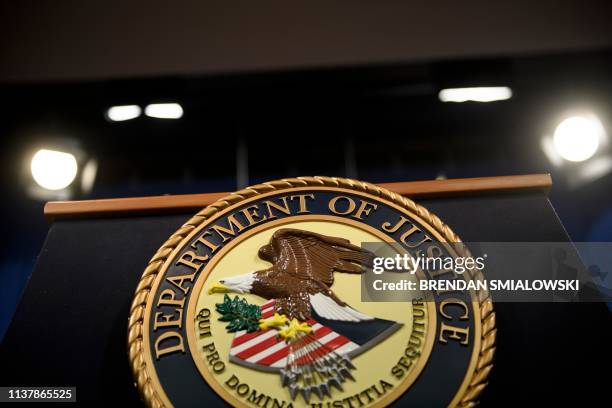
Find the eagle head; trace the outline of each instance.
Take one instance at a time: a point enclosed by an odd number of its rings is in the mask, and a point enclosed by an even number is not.
[[[254,283],[256,276],[256,272],[250,272],[245,274],[229,277],[219,280],[219,282],[213,284],[209,290],[209,294],[218,293],[230,293],[230,292],[243,294],[244,293],[250,293]]]

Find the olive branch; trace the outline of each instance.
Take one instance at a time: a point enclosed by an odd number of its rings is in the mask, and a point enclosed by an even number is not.
[[[217,311],[222,315],[218,320],[230,323],[226,327],[227,332],[235,332],[241,330],[245,330],[248,332],[253,332],[259,330],[259,321],[261,318],[261,310],[260,306],[248,303],[246,299],[236,296],[232,300],[226,293],[222,303],[218,303],[215,305]]]

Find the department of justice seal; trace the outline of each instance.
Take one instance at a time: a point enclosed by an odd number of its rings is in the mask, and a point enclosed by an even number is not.
[[[492,367],[496,330],[492,304],[487,292],[459,291],[423,294],[409,302],[362,302],[361,277],[374,257],[361,243],[393,243],[407,253],[424,252],[460,256],[456,247],[444,244],[461,240],[436,216],[407,198],[368,183],[339,178],[307,177],[268,182],[238,191],[204,208],[170,237],[151,259],[136,289],[129,317],[128,338],[129,358],[139,392],[148,406],[242,406],[270,408],[289,407],[355,407],[385,406],[395,401],[418,406],[473,406],[483,390]],[[436,279],[435,272],[430,275],[412,275],[412,279]]]

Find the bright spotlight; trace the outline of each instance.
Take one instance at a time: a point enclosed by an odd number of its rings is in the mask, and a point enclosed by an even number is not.
[[[119,106],[113,106],[108,109],[106,113],[106,116],[109,120],[114,122],[125,121],[137,118],[141,115],[142,109],[137,105],[123,105]]]
[[[561,157],[568,161],[577,162],[585,161],[593,156],[597,150],[604,135],[604,130],[602,125],[598,118],[592,114],[588,116],[573,116],[562,121],[557,127],[553,136],[553,144],[555,149]]]
[[[440,101],[445,102],[464,102],[468,101],[485,102],[490,102],[510,99],[512,96],[512,90],[508,87],[471,87],[467,88],[450,88],[441,90],[438,95]]]
[[[33,157],[31,163],[31,170],[32,176],[36,183],[45,189],[50,190],[60,190],[69,186],[76,177],[78,168],[75,156],[69,153],[51,150],[41,149]]]
[[[183,109],[181,105],[177,103],[160,103],[156,104],[150,104],[146,106],[145,111],[145,115],[155,118],[166,119],[180,119],[183,115]]]

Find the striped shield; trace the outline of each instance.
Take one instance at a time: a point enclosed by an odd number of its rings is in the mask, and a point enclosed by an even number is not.
[[[313,334],[309,339],[318,341],[317,355],[321,356],[333,352],[341,355],[356,356],[381,341],[399,328],[401,324],[381,319],[375,319],[370,322],[341,322],[321,318],[316,316],[306,322],[313,328]],[[229,361],[262,371],[277,371],[286,365],[289,352],[289,345],[282,339],[277,336],[277,332],[274,328],[248,333],[243,330],[236,333],[231,345]],[[275,300],[271,299],[262,305],[262,320],[271,317],[275,312]]]

